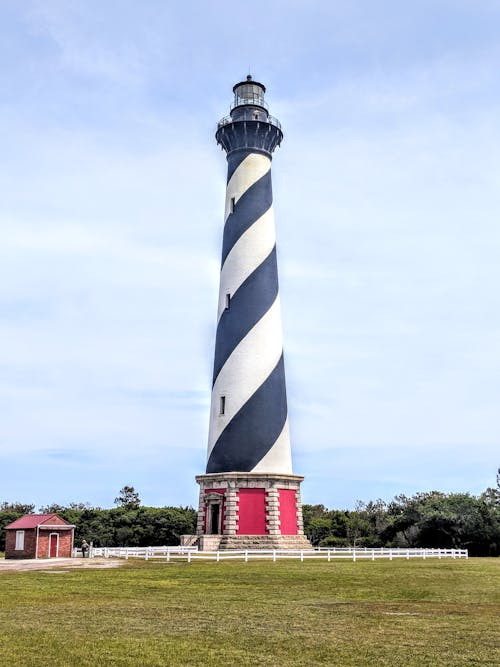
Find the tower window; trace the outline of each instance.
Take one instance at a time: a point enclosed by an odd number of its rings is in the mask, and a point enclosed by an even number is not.
[[[225,413],[226,401],[226,397],[224,396],[220,396],[220,410],[219,414],[222,415],[226,414]]]
[[[230,309],[231,295],[228,293],[227,292],[225,299],[225,310],[229,310]]]
[[[231,197],[230,204],[230,212],[233,213],[235,209],[235,197]]]

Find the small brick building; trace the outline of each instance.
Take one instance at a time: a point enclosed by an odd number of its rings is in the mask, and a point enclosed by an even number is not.
[[[6,538],[5,559],[14,559],[45,558],[72,557],[75,526],[67,522],[56,514],[27,514],[6,526]]]

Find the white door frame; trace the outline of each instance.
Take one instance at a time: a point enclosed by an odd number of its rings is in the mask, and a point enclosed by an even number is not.
[[[51,558],[51,538],[54,534],[57,538],[56,549],[56,558],[58,557],[59,549],[59,533],[51,532],[49,535],[48,555],[49,558]]]

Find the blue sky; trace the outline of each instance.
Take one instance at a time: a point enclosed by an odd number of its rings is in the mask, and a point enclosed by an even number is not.
[[[500,42],[500,5],[488,0],[277,2],[228,3],[89,0],[3,1],[0,7],[0,461],[0,500],[45,503],[83,501],[109,507],[122,484],[134,484],[147,504],[196,504],[198,490],[193,476],[204,471],[215,324],[226,164],[213,136],[216,121],[228,112],[232,85],[249,71],[266,84],[272,112],[284,124],[285,140],[272,162],[294,470],[305,475],[303,501],[348,508],[356,501],[432,489],[479,492],[494,482],[500,446]]]

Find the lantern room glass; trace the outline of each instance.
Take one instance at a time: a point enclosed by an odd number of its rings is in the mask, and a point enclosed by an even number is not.
[[[234,101],[230,108],[233,109],[238,106],[247,105],[258,106],[267,109],[268,106],[264,99],[264,90],[260,85],[252,82],[246,82],[235,87],[234,94]]]

